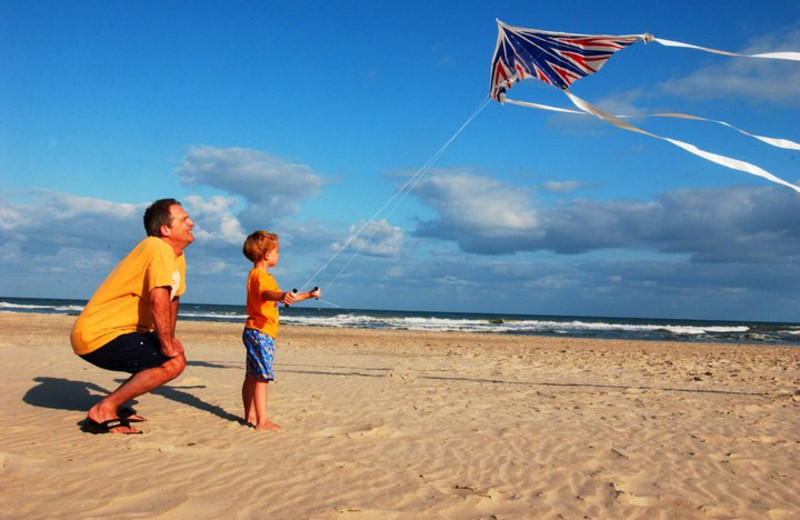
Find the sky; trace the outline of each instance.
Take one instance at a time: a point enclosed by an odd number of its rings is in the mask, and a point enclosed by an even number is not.
[[[195,222],[195,242],[186,250],[188,290],[181,300],[192,303],[244,304],[248,262],[240,252],[245,235],[260,228],[276,232],[281,238],[281,259],[273,274],[284,289],[322,287],[320,307],[489,313],[800,322],[800,193],[758,177],[715,165],[660,140],[621,130],[598,120],[487,101],[490,63],[497,38],[496,18],[514,26],[587,34],[641,34],[739,53],[800,50],[800,0],[696,2],[501,1],[178,1],[148,2],[7,0],[0,2],[0,296],[87,299],[108,273],[144,236],[142,214],[151,201],[172,196],[180,200]],[[571,85],[576,95],[616,115],[679,112],[725,122],[759,135],[800,141],[800,62],[736,58],[639,42],[614,55],[601,71]],[[637,117],[633,123],[649,131],[753,163],[792,183],[800,182],[799,151],[773,148],[721,125],[697,121]],[[530,79],[509,90],[509,98],[574,109],[560,90]]]

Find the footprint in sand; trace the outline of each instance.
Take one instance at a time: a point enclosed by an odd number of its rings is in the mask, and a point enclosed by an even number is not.
[[[417,379],[417,375],[412,373],[408,371],[399,372],[392,369],[387,372],[386,376],[388,379],[402,383],[414,383]]]
[[[401,518],[398,512],[370,508],[350,507],[338,507],[336,518],[339,519],[372,519],[391,520]]]
[[[509,493],[494,488],[490,488],[487,490],[478,489],[469,485],[461,484],[457,484],[452,487],[451,492],[456,495],[461,497],[474,496],[480,497],[483,502],[483,500],[494,501],[498,501],[505,498],[508,498]],[[512,498],[515,494],[511,494]]]
[[[663,491],[657,483],[647,481],[639,478],[631,477],[623,477],[616,479],[620,481],[611,481],[610,485],[616,495],[616,499],[622,503],[636,506],[645,507],[652,506],[658,502]]]
[[[169,444],[158,443],[152,442],[134,442],[127,446],[127,449],[132,450],[152,451],[167,452],[175,452],[179,451],[178,448],[173,445]]]
[[[380,437],[378,438],[390,437],[393,433],[391,429],[387,427],[382,425],[376,427],[372,427],[371,425],[366,428],[355,431],[348,432],[346,437],[353,439],[357,438]]]
[[[386,426],[380,425],[375,426],[371,424],[356,426],[340,426],[328,428],[316,432],[315,436],[322,437],[334,437],[345,436],[351,439],[377,437],[381,438],[393,435],[393,431]]]
[[[205,382],[201,378],[190,376],[183,378],[177,382],[177,387],[201,387],[205,386]]]
[[[195,442],[191,442],[187,443],[187,446],[192,447],[201,447],[215,449],[226,449],[231,447],[231,443],[229,441],[213,439],[206,439]]]

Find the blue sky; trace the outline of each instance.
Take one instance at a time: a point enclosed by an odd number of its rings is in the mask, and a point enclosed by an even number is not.
[[[25,0],[0,2],[0,296],[87,298],[122,256],[144,236],[140,218],[147,203],[162,197],[178,197],[194,219],[196,240],[187,251],[190,303],[243,303],[247,261],[240,252],[244,235],[258,228],[276,231],[282,238],[281,263],[274,272],[281,286],[321,285],[325,305],[358,308],[708,319],[800,321],[800,194],[769,181],[712,164],[664,143],[587,118],[490,103],[445,146],[488,95],[490,63],[497,35],[495,21],[553,31],[612,34],[652,33],[657,37],[742,53],[800,49],[800,1],[659,2],[619,1],[601,11],[598,2],[469,1],[119,2]],[[726,122],[760,135],[800,141],[800,63],[740,59],[640,42],[616,54],[599,73],[573,84],[573,93],[613,113],[683,112]],[[635,122],[647,130],[752,162],[793,183],[800,181],[799,152],[770,147],[721,126],[695,121],[640,119]],[[566,97],[554,88],[530,80],[513,88],[508,97],[572,109]],[[402,197],[391,198],[416,174],[420,174]]]

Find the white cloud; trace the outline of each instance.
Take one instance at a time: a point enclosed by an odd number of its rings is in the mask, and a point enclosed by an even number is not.
[[[4,230],[7,231],[15,229],[19,227],[23,221],[22,217],[18,211],[8,205],[8,202],[2,200],[2,206],[0,206],[0,230]]]
[[[620,248],[658,253],[683,253],[698,262],[784,262],[800,248],[800,230],[795,223],[800,199],[790,190],[772,186],[698,190],[682,190],[663,194],[656,201],[599,201],[585,200],[567,201],[555,207],[536,208],[525,192],[496,180],[461,174],[436,176],[414,191],[422,202],[437,212],[438,218],[421,222],[415,234],[419,236],[454,242],[465,252],[490,255],[502,253],[548,251],[564,254],[575,254]],[[762,208],[771,208],[766,214]]]
[[[586,184],[578,181],[548,181],[542,186],[548,192],[562,195],[566,195],[583,188],[586,187]]]
[[[708,310],[696,301],[725,301],[730,315],[745,315],[749,304],[768,293],[775,309],[782,308],[796,296],[800,229],[795,223],[800,199],[786,188],[767,186],[699,190],[689,189],[665,193],[652,201],[623,201],[563,200],[555,207],[538,206],[525,189],[493,179],[462,173],[442,173],[419,185],[414,193],[437,217],[419,224],[414,240],[401,228],[383,221],[369,223],[347,250],[363,252],[349,265],[349,253],[312,281],[323,287],[336,281],[329,298],[338,305],[407,308],[448,308],[456,298],[462,308],[480,308],[492,295],[525,292],[527,309],[545,309],[549,312],[588,313],[599,308],[618,314],[702,315]],[[124,204],[49,191],[31,191],[3,200],[5,212],[26,217],[9,219],[11,229],[0,229],[0,254],[6,274],[0,287],[0,294],[88,298],[114,265],[145,235],[140,218],[148,202]],[[241,253],[240,198],[225,196],[204,198],[193,194],[183,200],[197,226],[197,239],[187,251],[190,287],[189,302],[241,303],[242,282],[249,266]],[[288,219],[280,227],[286,254],[276,275],[290,288],[315,271],[330,251],[322,246],[338,230],[330,222],[311,224]],[[497,310],[514,308],[514,301],[499,299]],[[745,288],[749,299],[732,294]],[[382,296],[392,287],[391,301]]]
[[[525,189],[502,183],[494,179],[466,173],[436,175],[415,187],[413,193],[423,202],[439,213],[439,220],[422,222],[416,233],[422,236],[455,239],[465,251],[492,253],[509,252],[515,250],[507,248],[505,244],[512,243],[518,246],[518,241],[540,236],[541,232],[538,214]]]
[[[22,259],[23,256],[19,242],[2,241],[4,243],[0,244],[0,259],[3,264],[10,265],[18,264]]]
[[[661,92],[696,99],[729,98],[733,96],[756,102],[767,102],[791,106],[800,106],[800,71],[793,61],[740,58],[727,58],[719,63],[701,68],[683,77],[664,82],[660,87]],[[764,35],[750,42],[740,53],[751,54],[784,50],[795,50],[800,47],[800,27],[770,35]]]
[[[406,234],[402,228],[390,225],[386,220],[377,221],[361,222],[350,227],[350,234],[348,240],[344,243],[334,243],[332,247],[334,251],[341,251],[346,247],[348,252],[357,252],[363,254],[377,256],[397,256],[403,249]]]
[[[95,272],[105,270],[110,270],[114,265],[114,255],[109,251],[104,250],[94,251],[72,247],[62,247],[58,251],[53,257],[58,260],[54,262],[45,261],[41,263],[48,270],[55,273],[74,273],[75,271],[90,272]]]
[[[186,208],[195,224],[194,233],[196,240],[209,243],[220,243],[225,245],[234,244],[239,245],[243,243],[246,235],[237,217],[232,213],[238,205],[236,199],[229,197],[215,196],[207,199],[197,196],[189,196],[185,198]]]
[[[325,180],[305,164],[293,163],[263,151],[241,148],[192,147],[188,152],[177,171],[180,181],[189,186],[204,185],[223,190],[230,194],[242,197],[247,201],[247,208],[240,214],[240,220],[250,227],[264,228],[269,223],[284,216],[296,213],[299,202],[306,198],[317,195],[325,184]]]
[[[4,240],[18,242],[39,251],[51,251],[64,246],[92,249],[125,242],[131,234],[145,235],[142,219],[142,215],[146,204],[119,203],[100,199],[75,196],[71,194],[49,190],[37,189],[16,193],[14,199],[6,198],[3,202],[3,224],[0,228]]]
[[[537,216],[524,190],[502,183],[491,178],[462,173],[462,174],[443,174],[433,177],[417,186],[413,191],[417,196],[439,212],[443,222],[490,232],[494,230],[501,234],[509,231],[532,230],[537,226]]]
[[[684,77],[664,82],[660,87],[661,92],[693,99],[707,99],[736,97],[756,102],[768,102],[790,106],[797,106],[800,102],[800,73],[796,66],[790,68],[784,63],[756,63],[737,61],[729,63],[704,67]]]
[[[67,193],[49,192],[43,192],[47,200],[49,215],[54,218],[67,219],[91,216],[96,216],[105,218],[112,215],[118,219],[128,219],[136,215],[141,216],[144,204],[119,203],[101,199],[76,196]]]

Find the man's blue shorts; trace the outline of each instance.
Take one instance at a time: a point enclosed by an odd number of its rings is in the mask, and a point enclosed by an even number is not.
[[[162,354],[160,341],[156,332],[141,333],[135,332],[121,335],[95,351],[80,356],[85,360],[101,368],[108,370],[126,372],[134,374],[143,370],[160,366],[171,359]]]
[[[243,332],[242,339],[247,352],[246,363],[246,375],[253,376],[263,381],[270,381],[274,380],[273,368],[274,352],[275,347],[273,338],[267,334],[255,329],[245,328]]]

